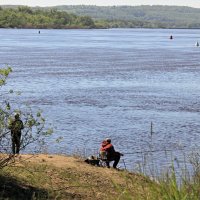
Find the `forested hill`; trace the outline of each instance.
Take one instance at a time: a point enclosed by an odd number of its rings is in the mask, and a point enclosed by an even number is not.
[[[92,6],[83,6],[59,6],[53,7],[59,10],[70,12],[79,15],[87,15],[91,17],[96,20],[108,20],[111,24],[115,26],[132,27],[138,27],[161,28],[200,28],[200,9],[188,7],[172,6],[112,6],[108,7]]]
[[[55,9],[47,9],[49,10],[38,8],[32,8],[25,6],[10,6],[8,7],[0,7],[0,28],[56,28],[60,29],[83,28],[98,28],[95,24],[91,17],[87,16],[78,16],[74,14],[68,13],[64,11],[59,11]]]
[[[18,6],[6,6],[0,6],[0,27],[34,28],[103,28],[200,28],[200,9],[188,7],[172,6],[107,6],[109,7],[101,6],[86,6],[82,5],[76,6],[65,6],[43,7],[31,7],[33,8]]]

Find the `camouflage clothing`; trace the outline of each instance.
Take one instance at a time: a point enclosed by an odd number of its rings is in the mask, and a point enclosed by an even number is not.
[[[20,148],[21,132],[22,129],[24,128],[23,123],[20,119],[18,115],[16,115],[15,118],[15,120],[11,122],[10,126],[9,127],[11,131],[12,143],[12,153],[15,154],[19,154]]]

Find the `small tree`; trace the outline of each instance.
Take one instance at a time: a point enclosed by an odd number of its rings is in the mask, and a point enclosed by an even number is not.
[[[33,152],[39,151],[43,144],[44,144],[44,140],[46,136],[51,134],[53,130],[49,129],[45,129],[45,120],[42,116],[41,111],[34,112],[30,107],[24,106],[24,109],[22,110],[15,108],[12,107],[9,101],[10,100],[6,98],[6,96],[5,92],[4,94],[0,93],[0,96],[2,100],[0,102],[0,154],[1,152],[0,161],[0,168],[2,168],[7,165],[12,160],[13,156],[11,153],[11,136],[9,128],[9,123],[12,119],[15,112],[20,114],[24,124],[24,128],[22,134],[21,145],[20,149],[22,150],[26,148],[27,146],[32,144],[36,142],[38,143],[37,148],[38,149]],[[6,84],[6,80],[8,76],[12,71],[13,70],[9,67],[5,68],[0,69],[0,89]],[[8,93],[14,94],[13,90],[10,90]],[[33,144],[32,147],[33,149]]]

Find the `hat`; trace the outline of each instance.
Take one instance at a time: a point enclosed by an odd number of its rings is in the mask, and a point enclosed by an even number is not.
[[[17,113],[13,116],[15,116],[15,119],[19,119],[19,113]]]
[[[111,142],[111,139],[109,138],[104,139],[108,142]]]
[[[19,118],[19,113],[15,113],[14,117],[17,118]]]

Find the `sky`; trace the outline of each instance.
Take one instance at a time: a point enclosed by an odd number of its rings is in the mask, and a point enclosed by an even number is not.
[[[17,5],[36,6],[47,6],[66,5],[95,5],[100,6],[125,5],[129,5],[133,6],[140,5],[169,5],[186,6],[200,8],[200,0],[0,0],[0,5]]]

